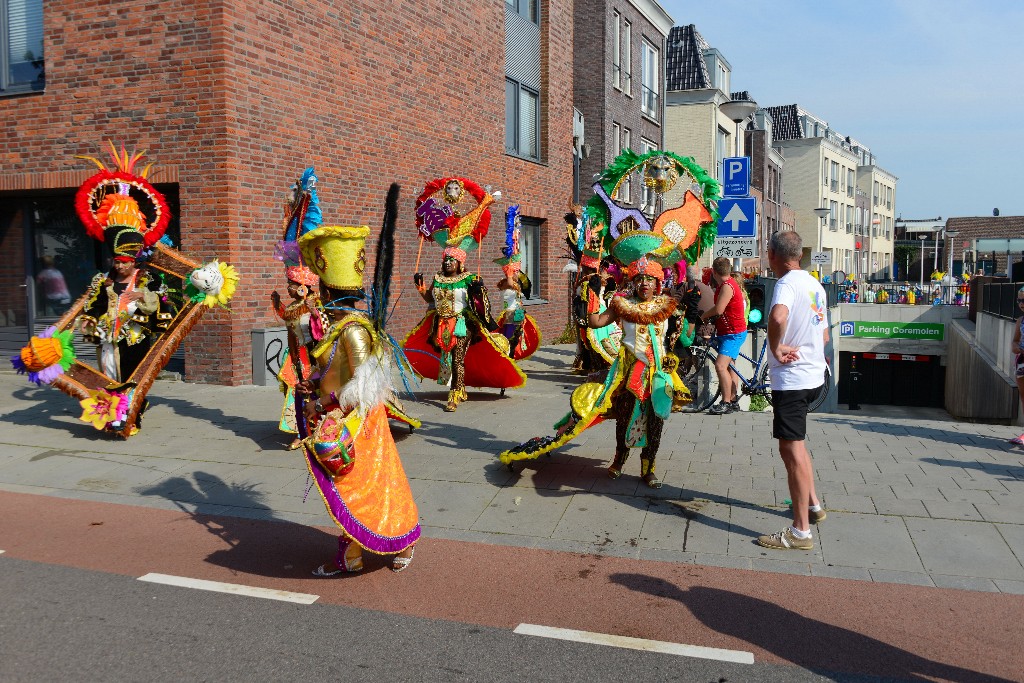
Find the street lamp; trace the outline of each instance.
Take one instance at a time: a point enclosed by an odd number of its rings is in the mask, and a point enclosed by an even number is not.
[[[959,231],[955,230],[946,230],[946,237],[949,238],[949,255],[948,262],[949,264],[947,274],[952,280],[954,246],[955,244],[954,239],[959,235]]]
[[[927,238],[927,234],[920,234],[919,238],[921,241],[921,257],[920,280],[920,288],[923,293],[924,287],[923,285],[924,281],[924,257],[925,241]]]
[[[819,252],[823,251],[823,231],[822,227],[826,219],[831,213],[831,208],[827,206],[824,206],[813,209],[813,213],[819,218],[818,245],[818,250]]]

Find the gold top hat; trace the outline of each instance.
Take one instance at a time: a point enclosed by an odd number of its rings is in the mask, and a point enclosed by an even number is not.
[[[321,278],[322,283],[334,289],[358,289],[362,287],[366,260],[365,241],[370,232],[369,226],[321,226],[300,237],[298,243],[306,266]]]

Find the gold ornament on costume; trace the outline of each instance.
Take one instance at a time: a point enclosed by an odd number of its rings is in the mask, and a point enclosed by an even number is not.
[[[680,177],[679,171],[671,159],[663,155],[650,158],[644,166],[644,182],[646,186],[662,194],[672,189]]]

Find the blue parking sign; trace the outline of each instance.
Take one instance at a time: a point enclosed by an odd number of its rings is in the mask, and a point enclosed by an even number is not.
[[[722,160],[723,177],[723,197],[749,197],[750,181],[750,157],[739,157],[726,158]]]

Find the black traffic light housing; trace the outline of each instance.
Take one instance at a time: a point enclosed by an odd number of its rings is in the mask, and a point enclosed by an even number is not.
[[[750,310],[748,314],[748,327],[760,329],[767,329],[769,310],[774,291],[774,286],[777,279],[773,278],[760,277],[747,281],[746,288],[750,304]]]

